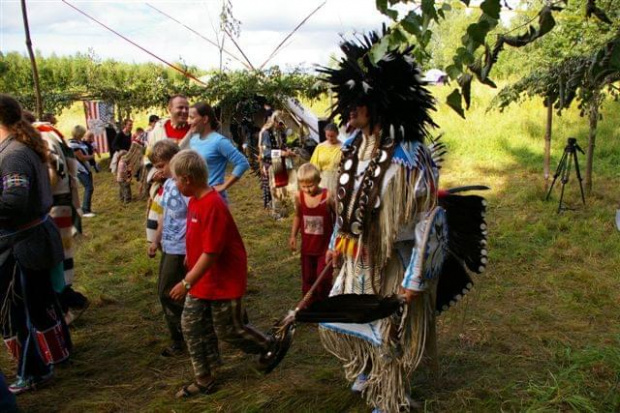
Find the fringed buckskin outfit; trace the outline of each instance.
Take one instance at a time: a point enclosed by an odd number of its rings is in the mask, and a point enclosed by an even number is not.
[[[437,170],[426,147],[419,142],[397,143],[391,138],[373,150],[376,139],[359,132],[344,145],[337,195],[338,226],[331,248],[343,254],[344,262],[330,294],[378,294],[385,296],[399,293],[401,287],[418,291],[427,291],[435,274],[431,265],[424,266],[422,256],[428,254],[443,259],[442,244],[420,245],[416,241],[416,233],[420,240],[431,219],[443,237],[443,210],[437,207]],[[321,325],[320,334],[324,347],[344,362],[345,375],[351,382],[362,374],[369,376],[363,393],[370,403],[390,413],[408,405],[408,377],[420,361],[423,353],[428,320],[433,310],[429,294],[422,294],[401,314],[363,325],[327,323]]]
[[[434,109],[434,100],[420,79],[420,72],[411,55],[412,47],[405,50],[389,49],[377,61],[370,51],[381,39],[377,33],[372,32],[357,41],[346,41],[341,46],[344,56],[337,67],[320,69],[338,99],[332,107],[332,116],[339,115],[342,122],[348,120],[351,112],[353,125],[361,127],[343,144],[336,195],[337,221],[330,249],[341,254],[344,262],[330,295],[353,294],[376,294],[383,296],[406,293],[413,300],[392,316],[365,324],[321,323],[319,331],[324,347],[342,361],[346,377],[376,411],[387,412],[409,411],[411,403],[409,396],[410,376],[421,361],[429,328],[435,312],[449,307],[472,287],[466,268],[481,273],[486,263],[486,225],[484,221],[484,199],[475,196],[463,197],[447,193],[440,199],[438,189],[438,167],[429,148],[424,143],[430,127],[436,126],[429,115]]]

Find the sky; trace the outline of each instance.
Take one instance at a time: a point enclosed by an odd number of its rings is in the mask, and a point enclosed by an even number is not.
[[[181,0],[112,1],[92,0],[66,0],[72,4],[161,58],[170,62],[182,61],[205,70],[219,68],[219,50],[194,33],[152,8],[149,4],[178,20],[208,39],[215,41],[222,0],[185,1]],[[84,16],[60,0],[26,0],[33,48],[45,55],[71,55],[77,52],[88,53],[91,49],[98,57],[138,63],[157,60]],[[265,66],[278,65],[284,69],[301,65],[310,69],[315,65],[328,65],[331,56],[337,53],[342,34],[349,39],[353,34],[379,28],[386,19],[376,9],[374,0],[329,0],[286,42],[284,47]],[[282,40],[306,17],[325,0],[232,0],[232,15],[241,22],[240,34],[236,41],[255,68],[262,65]],[[0,0],[0,52],[16,51],[27,54],[20,0]],[[224,67],[230,69],[244,68],[237,61],[224,55]],[[230,39],[226,39],[224,48],[229,52],[244,60]]]

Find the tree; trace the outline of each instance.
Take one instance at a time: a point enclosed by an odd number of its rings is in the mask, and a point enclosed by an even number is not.
[[[44,107],[47,112],[59,112],[70,106],[73,102],[86,99],[112,102],[117,105],[119,118],[130,117],[131,111],[165,106],[170,95],[180,93],[192,99],[202,99],[220,105],[224,113],[234,116],[242,116],[257,109],[255,99],[257,95],[276,105],[282,106],[287,97],[315,98],[326,89],[318,85],[315,77],[298,69],[285,73],[275,66],[263,72],[253,71],[244,71],[213,73],[206,86],[198,83],[167,67],[153,63],[131,64],[108,60],[101,60],[91,52],[88,56],[80,53],[70,57],[38,57],[41,85],[44,95]],[[33,108],[35,101],[33,83],[28,59],[18,53],[13,52],[6,55],[0,54],[0,90],[16,96],[26,108]],[[189,67],[179,62],[184,71],[196,77],[206,74],[195,67]]]
[[[282,72],[279,67],[275,66],[263,72],[253,71],[240,71],[219,73],[210,78],[207,85],[202,91],[200,97],[212,102],[217,102],[223,113],[227,113],[239,121],[259,109],[257,97],[263,98],[277,107],[284,107],[286,98],[293,97],[301,97],[313,99],[325,92],[325,87],[318,84],[315,77],[297,69],[287,73]]]
[[[471,83],[473,79],[495,88],[495,84],[489,76],[504,46],[523,47],[548,34],[557,25],[553,14],[562,11],[568,0],[546,1],[541,5],[538,13],[519,28],[519,34],[513,35],[512,32],[497,35],[494,42],[489,40],[489,36],[498,25],[502,8],[510,8],[507,0],[484,0],[480,3],[477,21],[468,25],[461,39],[461,44],[454,52],[452,62],[446,69],[450,78],[457,81],[458,85],[447,98],[447,104],[464,118],[463,102],[466,110],[470,103]],[[442,22],[454,3],[443,2],[439,3],[434,0],[376,0],[377,9],[394,20],[394,30],[374,47],[373,57],[379,59],[385,50],[391,47],[397,47],[407,42],[406,32],[415,36],[418,47],[415,53],[419,60],[428,59],[428,50],[434,27]],[[587,0],[586,17],[593,16],[602,21],[609,20],[605,11],[596,6],[596,0]],[[392,7],[398,4],[412,5],[416,6],[401,18],[397,10]],[[470,0],[459,0],[463,4],[470,7]]]
[[[502,110],[510,104],[521,100],[523,96],[533,97],[538,96],[542,97],[547,108],[547,132],[545,136],[545,160],[544,167],[545,181],[549,179],[550,157],[551,123],[553,107],[560,113],[576,100],[582,116],[588,115],[589,121],[589,131],[586,162],[585,184],[587,192],[592,191],[592,174],[597,125],[600,118],[599,109],[607,94],[617,97],[617,90],[612,84],[620,79],[620,12],[608,5],[609,9],[605,10],[598,9],[598,17],[605,24],[595,24],[587,20],[574,18],[561,21],[556,30],[540,42],[530,46],[529,63],[534,67],[539,67],[514,84],[502,90],[496,97],[492,105]],[[570,2],[565,11],[571,16],[577,16],[581,8],[592,11],[591,1]]]

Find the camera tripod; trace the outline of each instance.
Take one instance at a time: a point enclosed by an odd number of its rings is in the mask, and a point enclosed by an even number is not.
[[[549,198],[555,183],[558,177],[561,177],[561,193],[557,213],[564,209],[569,209],[563,205],[563,197],[566,183],[569,181],[569,177],[572,165],[574,162],[576,175],[578,180],[583,204],[585,205],[585,197],[582,182],[582,177],[580,172],[578,159],[577,155],[577,151],[586,154],[577,143],[576,138],[568,138],[566,146],[555,173],[550,187],[545,200],[549,200]]]

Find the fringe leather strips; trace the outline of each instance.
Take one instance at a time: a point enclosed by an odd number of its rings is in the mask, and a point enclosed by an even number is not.
[[[319,336],[324,347],[342,361],[346,379],[352,383],[360,374],[364,373],[369,377],[362,394],[369,406],[376,407],[385,412],[398,412],[402,408],[407,412],[409,408],[410,377],[420,362],[424,352],[428,327],[433,311],[429,294],[423,294],[420,298],[416,299],[404,313],[401,320],[401,326],[396,326],[389,322],[383,323],[383,329],[382,336],[388,336],[390,329],[399,327],[403,329],[401,338],[397,343],[385,342],[381,346],[376,346],[366,340],[349,335],[340,333],[321,327],[319,331]]]
[[[373,263],[377,263],[376,267],[382,268],[391,257],[395,240],[400,230],[411,225],[420,212],[429,211],[437,205],[437,199],[434,190],[436,186],[432,168],[429,160],[429,164],[413,170],[400,166],[393,178],[388,183],[381,196],[382,206],[379,212],[379,225],[375,225],[368,236],[362,235],[362,243],[366,245],[369,251],[375,251]]]
[[[344,263],[340,274],[336,280],[331,295],[348,293],[361,294],[379,294],[383,296],[398,293],[404,276],[406,265],[394,251],[396,242],[404,228],[413,227],[421,213],[431,210],[437,204],[435,175],[428,150],[421,148],[417,155],[415,168],[394,161],[383,181],[379,209],[375,211],[374,224],[368,234],[363,233],[359,239],[340,233],[336,242],[336,248],[343,253]],[[398,412],[400,408],[409,408],[410,376],[421,360],[424,352],[428,327],[434,313],[431,296],[437,280],[428,284],[428,289],[399,315],[376,321],[372,329],[379,336],[380,345],[355,333],[355,328],[332,328],[328,325],[322,325],[319,331],[321,340],[326,349],[343,362],[346,378],[353,382],[359,374],[365,373],[369,378],[362,394],[368,404],[387,412]]]

